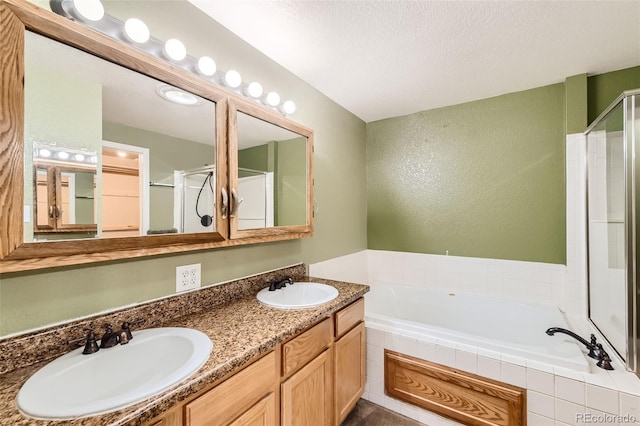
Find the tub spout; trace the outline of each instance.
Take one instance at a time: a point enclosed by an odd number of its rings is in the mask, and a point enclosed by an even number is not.
[[[591,342],[589,342],[583,338],[569,330],[563,328],[557,327],[552,327],[546,330],[546,335],[552,336],[556,333],[562,333],[570,336],[577,340],[584,345],[589,350],[588,356],[594,359],[600,359],[600,356],[595,352],[599,350],[596,343],[596,338],[594,334],[590,335]]]

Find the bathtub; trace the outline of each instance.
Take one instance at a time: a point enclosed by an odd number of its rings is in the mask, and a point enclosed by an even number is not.
[[[460,343],[486,350],[534,361],[589,373],[589,364],[579,343],[565,335],[547,336],[544,331],[550,327],[568,328],[566,319],[557,307],[466,294],[450,293],[434,290],[391,284],[374,283],[365,297],[365,327],[392,333],[396,331],[430,339],[445,340],[450,344]]]

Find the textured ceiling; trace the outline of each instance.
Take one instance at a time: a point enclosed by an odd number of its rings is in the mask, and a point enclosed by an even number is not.
[[[640,1],[340,1],[188,0],[240,37],[345,108],[367,122],[479,99],[564,81],[566,77],[586,72],[590,75],[640,65]]]

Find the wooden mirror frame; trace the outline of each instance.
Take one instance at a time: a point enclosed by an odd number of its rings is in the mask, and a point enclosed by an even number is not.
[[[148,256],[305,237],[313,235],[313,225],[310,219],[305,227],[285,227],[272,232],[250,232],[238,238],[229,238],[229,218],[223,218],[219,211],[216,217],[216,232],[59,241],[24,242],[24,193],[24,51],[25,31],[31,31],[193,93],[216,103],[216,193],[218,205],[222,205],[222,190],[228,187],[228,161],[227,137],[228,105],[230,98],[241,104],[247,102],[239,96],[228,92],[182,69],[79,24],[41,8],[25,0],[0,0],[0,41],[2,39],[0,77],[0,221],[0,273],[13,272]],[[268,110],[265,114],[271,120],[296,124]],[[311,212],[313,198],[310,183],[308,211]],[[308,169],[311,174],[311,150],[308,154]]]
[[[274,237],[290,234],[299,235],[300,237],[311,236],[313,232],[313,151],[313,131],[287,119],[271,110],[260,108],[255,103],[242,99],[230,99],[228,104],[229,112],[229,137],[228,141],[229,157],[229,173],[230,185],[237,193],[238,189],[238,136],[237,121],[238,111],[295,133],[307,139],[306,146],[307,159],[306,176],[306,206],[306,221],[305,225],[267,227],[238,230],[238,217],[232,217],[230,230],[231,238],[239,238],[255,236]]]

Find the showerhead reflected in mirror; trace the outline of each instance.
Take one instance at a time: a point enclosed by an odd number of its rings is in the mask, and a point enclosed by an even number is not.
[[[216,103],[34,33],[25,32],[25,144],[38,146],[38,150],[25,150],[25,220],[34,222],[24,226],[24,241],[135,236],[182,232],[210,232],[215,230],[214,197],[210,190],[199,202],[199,215],[193,203],[179,204],[175,201],[184,199],[185,194],[176,192],[188,189],[189,185],[177,187],[176,175],[206,166],[215,168],[216,150]],[[96,157],[93,166],[92,230],[73,228],[50,228],[49,205],[55,218],[57,204],[48,204],[44,215],[37,192],[38,176],[43,176],[42,157],[37,157],[41,149],[72,156],[65,159],[55,158],[59,162],[79,163],[73,156]],[[46,218],[49,229],[43,229],[39,222]],[[210,216],[205,227],[202,222],[201,215]],[[215,189],[215,174],[209,183]],[[39,172],[32,172],[34,165]]]

